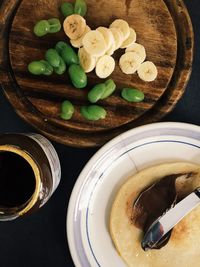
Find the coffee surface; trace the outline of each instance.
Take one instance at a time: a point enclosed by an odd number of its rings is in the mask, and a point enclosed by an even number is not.
[[[10,208],[17,207],[26,203],[32,196],[35,190],[35,183],[36,185],[34,173],[29,163],[22,157],[14,153],[10,152],[0,152],[0,207]]]

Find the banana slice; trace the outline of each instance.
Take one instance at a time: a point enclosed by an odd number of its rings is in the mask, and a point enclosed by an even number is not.
[[[113,41],[111,47],[106,51],[106,55],[109,55],[110,56],[114,54],[116,47],[116,42],[114,36],[114,35],[111,30],[112,29],[109,29],[112,35],[112,39]]]
[[[130,34],[128,38],[123,42],[120,48],[126,48],[130,46],[136,42],[136,33],[134,29],[132,28],[130,28]]]
[[[87,53],[83,47],[79,49],[78,53],[80,64],[86,73],[90,72],[95,68],[96,64],[96,58]]]
[[[140,45],[142,44],[135,43],[133,44],[126,49],[125,52],[134,52],[138,54],[141,58],[141,59],[143,63],[146,58],[146,52],[144,46]]]
[[[106,55],[110,55],[110,56],[114,54],[116,45],[115,46],[115,42],[113,42],[112,45],[109,50],[106,51]]]
[[[111,31],[113,35],[115,43],[115,50],[119,49],[122,44],[124,39],[123,40],[123,35],[121,31],[119,29],[115,28],[110,28]]]
[[[142,79],[144,81],[150,82],[155,80],[157,78],[158,72],[157,68],[153,62],[147,61],[143,63],[142,63],[139,69],[138,70],[138,74],[141,80]]]
[[[80,38],[84,33],[86,27],[86,23],[85,19],[81,16],[76,14],[68,16],[64,21],[63,26],[63,27],[66,34],[70,39],[74,40]]]
[[[85,31],[81,37],[75,40],[70,40],[71,45],[76,48],[80,48],[82,46],[82,42],[83,38],[87,32],[88,32],[92,29],[88,26],[86,26]]]
[[[106,78],[111,75],[112,71],[113,72],[115,68],[115,59],[114,61],[113,57],[106,55],[102,56],[98,61],[96,67],[96,74],[98,77],[103,79]]]
[[[100,32],[103,36],[105,40],[107,47],[107,51],[110,49],[114,42],[114,38],[112,33],[111,30],[105,27],[98,27],[96,30]]]
[[[87,32],[82,41],[83,45],[83,46],[87,52],[93,56],[98,57],[104,55],[107,49],[106,43],[103,36],[100,32],[96,30],[92,30],[92,31]]]
[[[120,59],[119,62],[120,67],[123,73],[128,74],[133,74],[139,69],[141,64],[141,60],[140,56],[136,53],[132,52],[128,52],[124,54],[123,54]]]
[[[128,23],[124,20],[120,19],[116,19],[110,26],[110,28],[116,28],[120,30],[122,32],[123,36],[123,41],[127,39],[129,37],[130,33],[130,29]]]

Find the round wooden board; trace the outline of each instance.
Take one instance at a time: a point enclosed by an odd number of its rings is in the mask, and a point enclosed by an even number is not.
[[[30,62],[36,59],[43,59],[47,49],[55,46],[58,41],[67,39],[63,30],[57,34],[50,34],[42,38],[38,38],[34,35],[32,30],[36,21],[53,17],[59,17],[62,22],[63,18],[59,10],[62,0],[53,1],[37,0],[33,1],[23,0],[16,14],[13,22],[9,40],[11,65],[18,84],[22,92],[36,109],[40,111],[47,118],[50,123],[54,123],[59,128],[61,127],[75,129],[81,131],[87,131],[94,132],[118,127],[136,119],[153,106],[165,91],[172,76],[176,62],[177,46],[176,32],[172,18],[164,2],[159,0],[155,0],[155,5],[151,5],[148,1],[135,0],[125,5],[123,1],[113,1],[101,0],[101,5],[97,5],[95,0],[87,0],[88,10],[86,20],[91,29],[95,29],[102,25],[108,27],[114,19],[118,17],[127,20],[130,26],[136,30],[138,36],[137,41],[145,46],[147,53],[147,60],[154,61],[158,68],[159,73],[158,77],[154,82],[146,83],[140,80],[137,74],[131,75],[122,74],[118,64],[111,76],[117,84],[117,90],[113,96],[98,103],[106,108],[108,114],[106,119],[95,122],[88,121],[81,116],[79,111],[81,105],[87,104],[87,96],[88,90],[101,81],[94,72],[88,74],[88,87],[82,90],[77,90],[71,85],[67,75],[58,76],[53,75],[44,79],[44,76],[36,77],[28,73],[27,66]],[[137,104],[126,102],[120,96],[120,88],[125,87],[134,87],[142,89],[146,97],[144,102]],[[61,102],[66,98],[76,105],[76,112],[71,121],[64,121],[59,118],[59,109]],[[120,54],[124,53],[124,49],[119,49],[114,55],[117,63]],[[29,16],[23,16],[30,10]],[[168,26],[163,31],[163,24]],[[155,16],[155,13],[161,13],[160,16]],[[45,12],[43,8],[45,5]]]
[[[33,35],[32,30],[34,23],[38,20],[59,15],[58,7],[62,1],[54,1],[44,0],[30,1],[26,0],[20,1],[9,0],[1,2],[0,11],[0,79],[6,95],[18,114],[41,132],[51,139],[64,144],[80,147],[99,146],[124,131],[140,125],[158,120],[173,108],[183,93],[191,72],[193,53],[193,32],[190,18],[182,1],[168,0],[169,1],[156,0],[152,6],[149,0],[122,1],[110,1],[102,0],[100,5],[96,5],[94,0],[88,0],[88,13],[86,18],[89,25],[93,28],[101,25],[108,26],[116,17],[125,18],[138,34],[138,42],[146,47],[148,60],[152,60],[158,67],[159,73],[158,78],[155,82],[149,83],[142,82],[136,75],[124,75],[117,66],[112,76],[117,83],[118,89],[114,95],[101,103],[108,111],[107,119],[96,122],[88,122],[80,116],[79,107],[87,103],[87,93],[90,88],[99,81],[94,73],[89,74],[89,84],[87,88],[82,90],[73,89],[69,82],[67,75],[60,77],[54,75],[50,77],[34,77],[27,72],[27,64],[33,60],[43,58],[46,49],[54,46],[57,41],[66,39],[62,32],[55,35],[49,35],[40,39]],[[120,90],[125,86],[131,86],[141,88],[146,95],[145,102],[136,104],[130,104],[119,98]],[[75,115],[71,121],[66,122],[59,119],[59,105],[66,98],[71,100],[77,107]],[[120,54],[115,54],[116,61]]]

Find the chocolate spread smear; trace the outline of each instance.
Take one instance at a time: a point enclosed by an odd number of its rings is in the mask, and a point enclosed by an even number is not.
[[[141,193],[133,205],[131,220],[134,225],[145,233],[154,221],[158,219],[164,213],[182,199],[178,199],[175,183],[177,178],[185,174],[188,179],[193,173],[182,173],[184,174],[178,173],[180,174],[174,174],[164,177],[156,183],[149,187]],[[166,245],[169,240],[171,233],[170,231],[158,245],[157,248],[158,249]]]

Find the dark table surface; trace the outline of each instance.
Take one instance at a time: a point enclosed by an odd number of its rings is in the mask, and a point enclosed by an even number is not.
[[[71,259],[67,244],[66,229],[66,215],[69,198],[74,184],[79,174],[86,163],[98,149],[79,149],[67,147],[58,144],[54,144],[60,158],[62,167],[62,175],[61,184],[47,205],[46,205],[36,213],[11,222],[0,222],[0,266],[3,267],[67,267],[73,267],[74,265]],[[200,56],[200,17],[199,0],[184,0],[187,6],[193,22],[195,37],[195,55],[192,75],[186,91],[183,97],[176,107],[173,112],[164,118],[163,121],[177,121],[191,123],[199,125],[200,123]],[[1,89],[0,92],[0,132],[33,132],[34,130],[19,118],[15,113],[13,109],[7,101]]]

